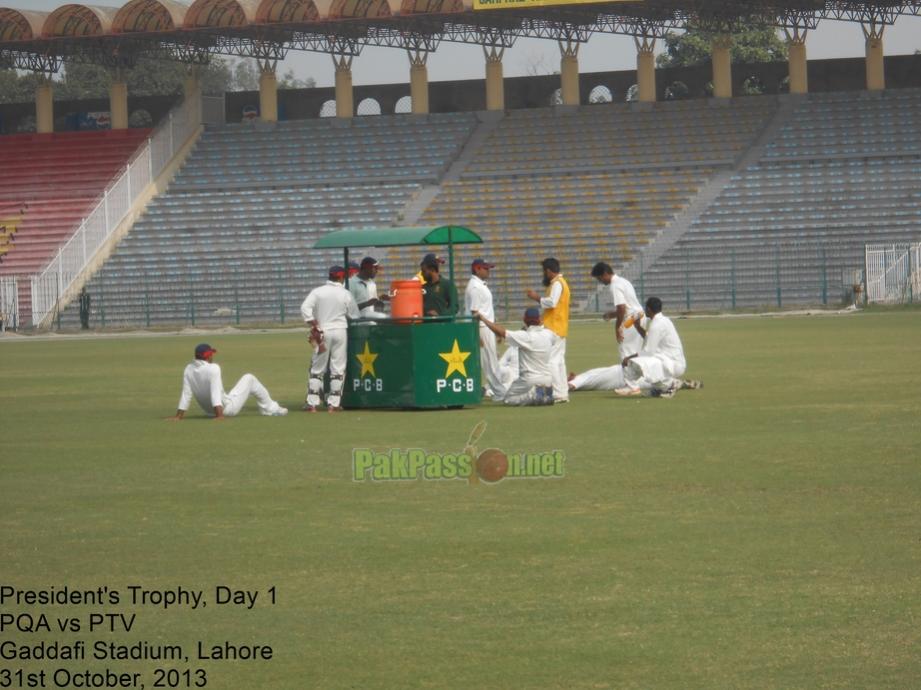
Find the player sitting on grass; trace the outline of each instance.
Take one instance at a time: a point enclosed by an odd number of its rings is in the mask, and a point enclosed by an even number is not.
[[[516,347],[519,363],[518,378],[503,392],[494,398],[498,401],[514,406],[553,405],[553,391],[550,358],[554,340],[552,333],[542,325],[540,309],[536,308],[528,308],[524,314],[525,329],[510,331],[490,321],[477,311],[473,311],[472,315],[500,338],[505,338],[510,345]]]
[[[627,356],[622,363],[625,385],[617,388],[615,392],[620,395],[637,395],[645,393],[653,397],[673,397],[680,388],[700,388],[701,384],[695,381],[682,381],[679,377],[685,372],[686,362],[682,344],[672,321],[662,313],[662,301],[656,297],[650,297],[645,303],[645,313],[647,320],[645,328],[638,323],[633,324],[644,338],[643,347],[638,354]]]
[[[220,366],[212,362],[213,356],[218,352],[208,344],[199,344],[195,349],[195,360],[187,365],[184,371],[182,392],[176,415],[167,419],[174,421],[182,420],[193,396],[204,411],[216,419],[235,416],[241,411],[250,395],[255,395],[261,414],[265,416],[285,416],[288,411],[272,399],[267,390],[253,374],[244,374],[229,393],[224,391]]]

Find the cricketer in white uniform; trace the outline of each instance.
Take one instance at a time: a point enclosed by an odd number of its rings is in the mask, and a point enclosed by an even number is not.
[[[190,405],[193,396],[203,410],[217,419],[236,416],[242,409],[250,395],[255,396],[260,413],[265,416],[284,416],[289,411],[272,399],[268,391],[254,375],[244,374],[229,393],[224,391],[220,366],[211,360],[217,351],[205,342],[195,347],[195,359],[184,369],[182,391],[176,414],[171,420],[179,421],[183,418]]]
[[[519,367],[518,376],[498,400],[507,405],[520,406],[553,405],[553,380],[551,359],[555,340],[554,334],[542,325],[540,309],[532,307],[527,309],[524,314],[525,330],[508,330],[490,321],[477,312],[473,314],[494,333],[505,339],[517,349]]]
[[[653,396],[670,397],[683,386],[680,378],[686,370],[686,361],[682,344],[674,325],[670,319],[661,313],[662,305],[660,298],[650,297],[646,303],[647,326],[639,330],[644,331],[644,345],[639,353],[626,358],[623,362],[623,372],[626,385],[617,389],[617,393],[624,395],[635,395],[646,391]]]
[[[329,270],[329,280],[323,285],[312,290],[302,304],[301,311],[304,320],[311,329],[315,345],[308,376],[308,388],[304,410],[314,412],[320,404],[324,389],[323,378],[328,368],[330,377],[330,388],[326,399],[328,412],[339,410],[347,359],[347,337],[348,319],[360,318],[358,307],[352,295],[344,286],[345,268],[333,265]]]
[[[509,344],[506,349],[503,355],[499,360],[498,365],[499,376],[502,386],[504,392],[518,376],[519,368],[518,350],[516,346]]]
[[[353,277],[349,276],[348,288],[356,302],[362,317],[379,320],[388,318],[387,314],[378,310],[390,296],[379,297],[375,279],[379,269],[379,262],[372,257],[365,257],[360,264],[359,273]]]
[[[486,282],[489,277],[489,272],[495,265],[479,258],[473,261],[471,265],[471,276],[465,290],[465,314],[472,315],[474,311],[482,314],[488,321],[494,321],[495,317],[492,294]],[[486,397],[495,397],[505,390],[499,374],[496,336],[481,320],[479,328],[480,352],[481,368],[486,380]]]
[[[593,268],[591,274],[606,289],[614,306],[614,310],[604,313],[605,320],[615,319],[615,333],[619,348],[619,361],[639,352],[643,345],[643,338],[636,329],[631,328],[635,320],[642,320],[644,313],[644,308],[637,297],[634,287],[630,281],[614,273],[612,267],[608,264],[599,261]]]

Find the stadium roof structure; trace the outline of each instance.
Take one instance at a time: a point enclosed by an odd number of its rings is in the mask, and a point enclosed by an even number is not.
[[[130,66],[141,54],[193,64],[207,62],[211,55],[220,54],[254,58],[270,63],[284,58],[289,50],[303,50],[355,57],[365,45],[386,46],[422,53],[433,52],[441,41],[472,43],[495,49],[510,48],[518,37],[544,38],[574,44],[586,42],[593,33],[615,33],[655,39],[692,21],[718,33],[730,33],[741,23],[756,22],[799,30],[814,28],[820,19],[834,19],[881,26],[892,24],[900,14],[921,15],[921,1],[859,0],[617,0],[589,4],[580,0],[517,0],[514,8],[483,9],[497,6],[489,0],[195,0],[189,4],[171,0],[132,0],[117,8],[70,3],[49,13],[0,7],[0,66],[55,73],[65,58],[114,67]]]

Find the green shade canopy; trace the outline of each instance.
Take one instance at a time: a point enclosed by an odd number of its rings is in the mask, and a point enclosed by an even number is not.
[[[332,232],[323,236],[315,243],[314,248],[323,249],[358,247],[383,247],[396,246],[461,244],[482,243],[482,238],[468,228],[460,226],[443,226],[435,228],[417,227],[389,228],[364,228],[346,229]]]

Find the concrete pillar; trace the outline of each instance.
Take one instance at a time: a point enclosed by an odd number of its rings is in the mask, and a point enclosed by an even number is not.
[[[576,106],[580,104],[579,70],[577,50],[564,50],[561,59],[561,92],[562,104],[568,106]]]
[[[424,57],[413,58],[411,55],[410,79],[411,99],[412,114],[429,114],[429,93],[427,69]]]
[[[334,55],[335,69],[336,118],[352,118],[354,115],[354,100],[351,67],[351,57],[342,56],[338,61]]]
[[[277,80],[274,68],[262,68],[260,75],[259,85],[260,91],[260,119],[264,122],[276,122],[278,119],[278,91]]]
[[[876,91],[885,89],[884,57],[882,33],[881,29],[878,35],[868,35],[866,39],[866,88],[870,91]]]
[[[194,66],[190,68],[183,85],[184,99],[188,102],[194,104],[196,115],[199,120],[201,119],[201,111],[202,91],[200,73],[197,67]]]
[[[717,98],[732,98],[731,56],[730,51],[732,37],[725,35],[714,37],[712,44],[713,96]]]
[[[808,93],[807,59],[806,55],[805,36],[795,38],[791,38],[788,42],[789,90],[790,94],[804,94]]]
[[[492,48],[491,50],[486,52],[486,109],[492,111],[505,111],[503,71],[502,58],[504,50]]]
[[[110,109],[111,129],[116,130],[123,130],[128,129],[128,122],[129,118],[128,107],[128,89],[126,81],[116,80],[110,84]]]
[[[39,133],[52,133],[54,130],[54,118],[53,87],[50,80],[45,80],[36,87],[36,131]]]
[[[654,39],[651,44],[643,45],[638,47],[637,56],[637,70],[638,102],[652,102],[656,101],[656,79],[654,55]]]

